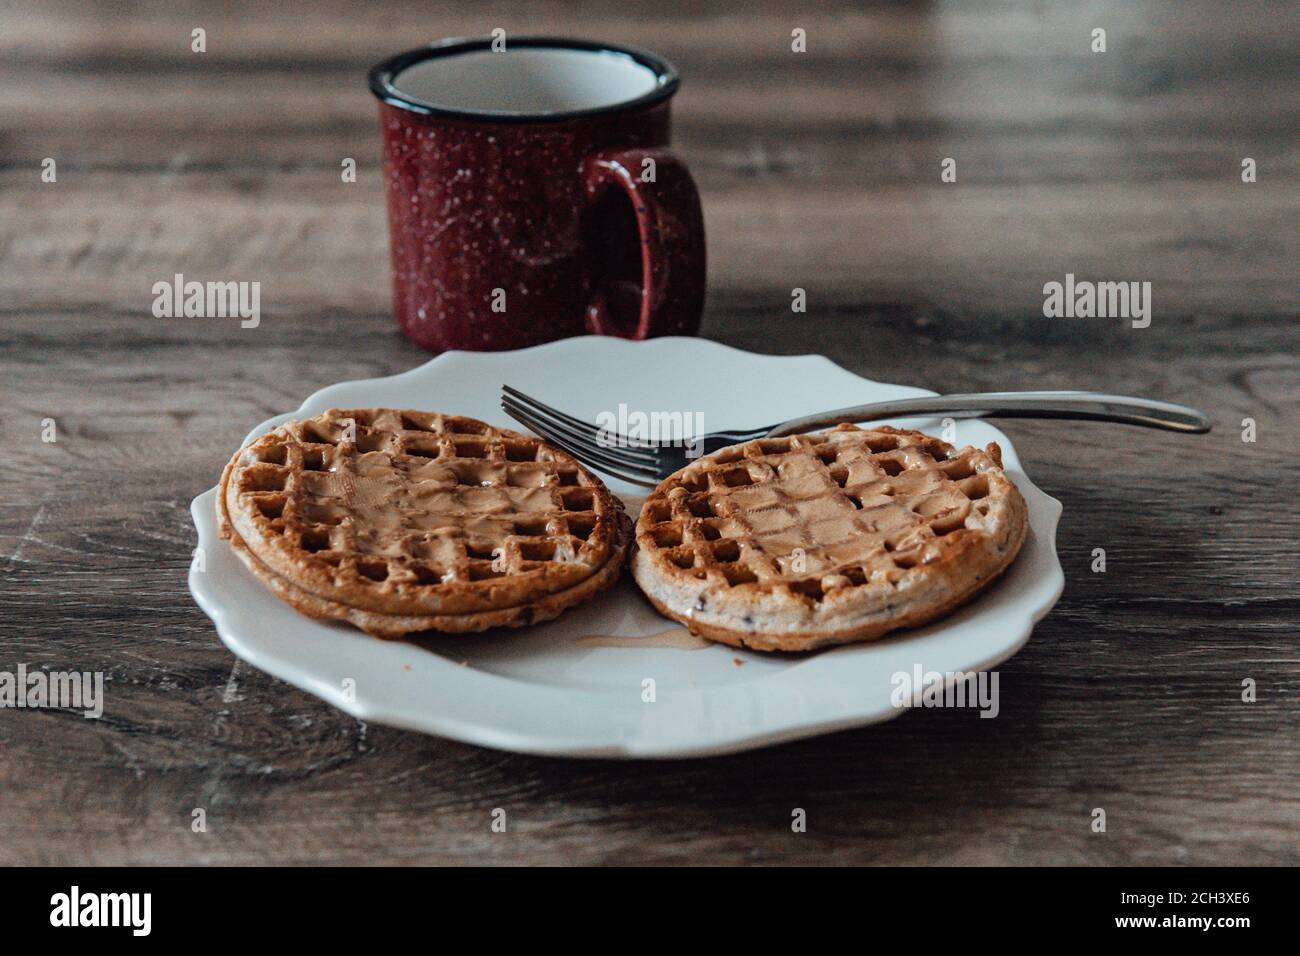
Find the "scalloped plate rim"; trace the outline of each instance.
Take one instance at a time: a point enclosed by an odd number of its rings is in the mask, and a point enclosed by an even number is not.
[[[357,719],[450,738],[496,749],[548,756],[638,758],[700,757],[743,751],[889,720],[910,709],[863,702],[814,708],[812,713],[789,713],[789,683],[800,684],[827,665],[797,673],[794,666],[750,684],[735,684],[662,697],[660,701],[679,700],[687,693],[701,697],[737,695],[737,688],[750,688],[751,705],[787,704],[784,720],[770,715],[747,729],[695,739],[679,729],[660,735],[644,721],[618,721],[604,734],[589,735],[541,732],[531,722],[492,721],[438,708],[415,713],[408,708],[387,706],[381,695],[357,694],[350,698],[339,685],[277,653],[274,644],[251,633],[215,591],[210,574],[191,568],[188,585],[198,605],[213,621],[220,639],[237,657],[326,701]],[[294,410],[265,420],[249,432],[244,443],[295,417],[334,406],[329,395],[366,387],[420,381],[457,362],[504,363],[538,352],[609,348],[638,350],[683,348],[722,350],[737,362],[822,363],[840,374],[901,394],[935,394],[929,390],[865,379],[820,354],[780,355],[753,353],[707,339],[669,337],[638,342],[599,336],[584,336],[508,352],[446,352],[396,375],[339,382],[315,390]],[[1010,658],[1028,643],[1034,624],[1051,611],[1062,592],[1065,580],[1054,544],[1062,505],[1039,489],[1024,473],[1010,440],[984,423],[1004,449],[1008,468],[1030,507],[1031,528],[1048,556],[1048,567],[1016,597],[1001,626],[1017,634],[960,670],[984,671]],[[598,720],[624,691],[587,689],[576,696],[573,689],[523,681],[510,676],[457,666],[441,656],[417,647],[437,684],[472,684],[481,690],[517,693],[524,687],[535,706],[558,705]],[[873,645],[851,645],[800,658],[796,663],[836,660],[857,650],[890,642],[905,647],[910,639],[960,630],[963,610],[943,621]],[[201,545],[215,542],[214,487],[197,496],[190,505]],[[752,692],[752,687],[776,685],[780,692],[770,695]],[[383,642],[382,647],[415,647],[399,642]],[[981,595],[968,608],[978,607],[988,595]],[[268,590],[266,599],[280,604]],[[1004,578],[1020,565],[1019,558]]]

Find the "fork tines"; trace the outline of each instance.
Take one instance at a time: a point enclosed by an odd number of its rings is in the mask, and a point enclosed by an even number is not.
[[[501,405],[506,414],[589,466],[636,484],[655,486],[661,478],[657,452],[652,446],[630,440],[618,433],[611,433],[551,407],[509,386],[502,385]]]

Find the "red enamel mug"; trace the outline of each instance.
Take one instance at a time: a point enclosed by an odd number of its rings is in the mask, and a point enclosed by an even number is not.
[[[671,99],[679,87],[678,73],[665,59],[637,49],[568,39],[504,37],[445,41],[400,54],[376,66],[368,76],[380,109],[396,320],[403,333],[426,349],[503,350],[590,332],[636,338],[697,332],[703,304],[706,270],[703,222],[697,190],[685,165],[668,149]]]

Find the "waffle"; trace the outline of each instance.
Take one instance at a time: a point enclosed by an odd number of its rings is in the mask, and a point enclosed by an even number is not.
[[[1014,560],[1026,535],[1027,515],[1023,497],[1002,469],[1000,448],[991,442],[984,451],[955,447],[920,432],[842,425],[828,432],[746,442],[702,457],[663,481],[646,501],[637,523],[631,565],[637,583],[660,612],[686,625],[694,633],[719,642],[766,651],[802,651],[828,645],[871,640],[895,629],[920,625],[947,614],[990,584]]]
[[[384,409],[333,410],[304,421],[290,421],[239,450],[224,469],[216,503],[221,530],[243,562],[281,598],[309,616],[345,620],[378,637],[397,637],[415,631],[473,632],[496,626],[519,626],[552,618],[617,581],[630,538],[630,521],[602,483],[571,457],[537,439],[467,418],[425,412]]]

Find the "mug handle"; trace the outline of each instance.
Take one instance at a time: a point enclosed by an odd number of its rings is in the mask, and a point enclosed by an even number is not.
[[[589,209],[611,186],[623,189],[635,214],[641,249],[641,296],[639,317],[634,330],[623,327],[613,319],[606,289],[594,289],[586,311],[587,328],[593,333],[636,339],[666,335],[688,335],[698,332],[705,291],[706,261],[703,220],[698,191],[685,165],[667,148],[606,149],[589,156],[583,163],[582,182]],[[653,169],[653,180],[645,178]]]

